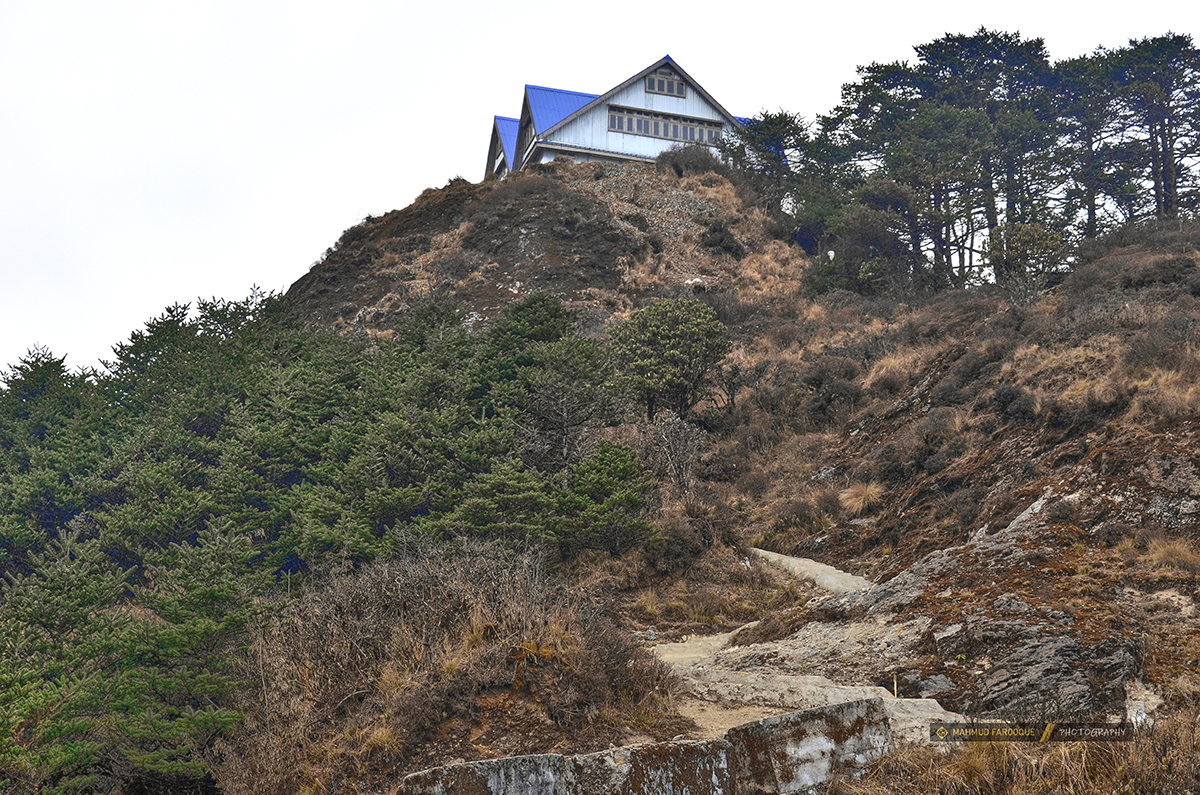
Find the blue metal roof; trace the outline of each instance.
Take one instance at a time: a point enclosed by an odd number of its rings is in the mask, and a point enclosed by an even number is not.
[[[527,85],[526,93],[533,119],[535,130],[539,133],[547,129],[596,99],[600,95]]]
[[[515,148],[519,127],[519,120],[514,118],[495,116],[495,125],[500,137],[501,144],[506,158],[507,166],[511,171],[515,166]]]

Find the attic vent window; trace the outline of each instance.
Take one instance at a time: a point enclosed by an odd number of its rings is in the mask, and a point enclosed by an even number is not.
[[[648,93],[664,94],[679,97],[686,97],[686,84],[675,72],[669,69],[658,69],[646,77],[646,89]]]

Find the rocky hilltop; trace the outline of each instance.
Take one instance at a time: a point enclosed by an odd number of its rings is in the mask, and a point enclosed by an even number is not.
[[[1117,718],[1180,707],[1200,697],[1200,626],[1195,613],[1200,556],[1200,355],[1200,227],[1187,223],[1130,229],[1084,248],[1066,281],[1028,302],[1011,300],[991,285],[930,295],[814,293],[809,260],[747,184],[694,166],[560,164],[476,186],[460,180],[426,192],[411,206],[350,228],[287,296],[312,321],[388,339],[411,307],[437,293],[466,304],[471,322],[484,323],[515,298],[546,292],[572,308],[583,332],[601,338],[608,322],[658,298],[692,295],[716,309],[733,342],[709,402],[693,413],[687,467],[663,469],[662,493],[651,517],[672,555],[603,562],[580,577],[602,585],[625,629],[652,643],[730,632],[691,684],[694,697],[768,707],[769,699],[746,683],[777,675],[822,677],[835,685],[881,687],[900,697],[935,699],[954,712],[990,717]],[[834,593],[767,572],[745,552],[749,546],[814,560],[867,579],[871,587]],[[655,427],[642,422],[604,431],[615,438],[639,440],[652,461]],[[771,580],[775,596],[748,605],[744,584]]]
[[[475,318],[487,319],[512,302],[530,294],[549,294],[563,301],[597,332],[611,316],[656,298],[700,290],[782,304],[800,296],[804,256],[789,242],[781,223],[753,204],[754,195],[715,173],[677,173],[634,164],[576,164],[560,161],[504,180],[472,184],[457,178],[441,189],[428,189],[410,206],[353,226],[287,293],[310,319],[386,337],[409,306],[433,293],[448,294],[467,305]]]

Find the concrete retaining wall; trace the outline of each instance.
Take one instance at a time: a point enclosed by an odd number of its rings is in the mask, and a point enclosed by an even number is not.
[[[723,739],[704,742],[673,742],[628,746],[592,754],[574,757],[575,785],[574,793],[602,793],[616,795],[640,795],[644,793],[670,793],[674,795],[706,795],[732,792],[730,764],[730,743]]]
[[[768,718],[731,729],[724,740],[643,744],[572,757],[550,754],[472,762],[421,771],[403,778],[398,795],[780,795],[815,791],[835,773],[851,771],[879,758],[892,747],[891,729],[880,699],[867,699]]]
[[[732,746],[731,756],[737,795],[787,793],[804,793],[829,780],[833,772],[863,767],[891,749],[892,734],[887,715],[879,698],[851,702],[769,718],[730,729],[725,736]]]

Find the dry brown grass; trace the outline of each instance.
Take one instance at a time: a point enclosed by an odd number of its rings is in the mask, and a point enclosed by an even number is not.
[[[1111,373],[1119,366],[1122,348],[1117,336],[1110,334],[1102,334],[1085,340],[1079,345],[1056,345],[1026,344],[1014,351],[1001,369],[1001,376],[1007,381],[1028,387],[1034,386],[1057,395],[1062,400],[1073,405],[1081,405],[1085,402],[1088,389],[1095,384],[1097,375]]]
[[[1200,785],[1200,714],[1194,709],[1159,719],[1154,726],[1141,732],[1133,742],[1092,743],[965,743],[945,753],[931,746],[907,747],[894,752],[873,765],[861,779],[840,779],[829,786],[828,795],[1042,795],[1103,795],[1143,793],[1178,795],[1195,792]]]
[[[1181,420],[1195,418],[1200,412],[1200,388],[1193,379],[1178,370],[1165,370],[1154,367],[1142,378],[1132,381],[1131,390],[1135,395],[1125,418],[1133,422],[1172,423]]]
[[[1186,538],[1156,538],[1149,542],[1145,557],[1152,570],[1160,574],[1173,574],[1193,577],[1200,573],[1200,554]]]
[[[736,272],[736,285],[740,293],[749,300],[771,304],[783,303],[799,300],[804,291],[803,275],[807,269],[807,260],[799,249],[779,241],[773,240],[765,243],[762,248],[739,261]]]
[[[246,718],[241,732],[215,745],[209,763],[225,793],[327,792],[380,787],[399,772],[439,763],[443,754],[473,759],[490,753],[472,744],[473,726],[495,729],[503,736],[500,755],[540,752],[555,744],[576,749],[605,747],[619,728],[621,714],[663,712],[662,723],[674,725],[665,697],[671,680],[667,667],[618,631],[582,593],[554,585],[538,557],[465,541],[451,549],[414,541],[404,555],[331,575],[276,612],[276,620],[259,629],[239,667],[248,687],[236,705]],[[523,713],[492,715],[482,705],[491,694],[506,695],[525,705]]]
[[[1200,674],[1189,672],[1184,672],[1178,674],[1167,683],[1164,689],[1168,697],[1188,703],[1195,703],[1200,700]]]
[[[862,483],[855,483],[838,494],[838,500],[845,511],[853,516],[859,516],[880,503],[886,493],[886,488],[878,480]]]
[[[929,363],[945,352],[946,344],[921,344],[898,349],[876,360],[864,380],[864,385],[871,391],[899,392],[906,388],[910,377],[922,372]],[[881,389],[881,382],[892,381],[899,385],[896,389]]]

